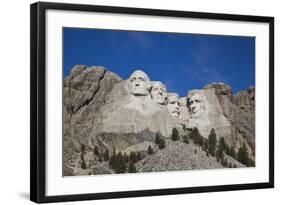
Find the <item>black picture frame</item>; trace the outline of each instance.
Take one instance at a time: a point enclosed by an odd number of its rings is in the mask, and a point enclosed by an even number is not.
[[[180,194],[204,192],[211,192],[252,189],[269,188],[274,188],[274,17],[223,14],[166,10],[162,10],[138,8],[115,7],[90,5],[75,4],[55,3],[39,2],[31,5],[30,10],[30,65],[30,120],[30,200],[38,203],[87,200],[108,199],[112,198],[135,197],[161,195]],[[46,13],[47,9],[74,11],[99,12],[104,13],[131,14],[144,15],[178,17],[184,18],[207,19],[225,20],[234,21],[260,22],[269,24],[269,117],[269,181],[261,183],[254,183],[234,185],[234,184],[215,186],[209,186],[186,188],[173,188],[167,189],[131,191],[118,192],[96,193],[67,195],[51,196],[46,196],[46,159],[46,128],[45,124],[46,110],[46,81],[45,77],[46,71],[45,49],[46,25]]]

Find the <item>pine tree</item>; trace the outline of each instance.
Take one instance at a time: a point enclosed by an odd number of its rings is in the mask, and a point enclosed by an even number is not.
[[[124,157],[123,156],[121,151],[120,150],[116,156],[116,164],[115,171],[117,174],[120,173],[125,173],[126,171],[126,167],[127,169],[126,164],[126,162]]]
[[[198,136],[200,134],[198,129],[199,128],[195,127],[191,130],[191,134],[190,132],[189,136],[191,139],[197,138],[195,137]]]
[[[84,144],[81,144],[81,153],[85,154],[86,150],[86,148]]]
[[[98,157],[99,162],[102,162],[103,160],[102,156],[100,154]]]
[[[193,139],[194,143],[201,146],[204,144],[204,140],[203,135],[202,137],[197,127],[194,127],[191,132],[190,134],[190,138]]]
[[[113,149],[113,153],[111,157],[110,156],[109,164],[112,169],[115,170],[116,166],[116,151],[114,147]]]
[[[220,137],[219,142],[219,144],[217,152],[218,158],[223,159],[223,155],[224,156],[223,154],[226,146],[225,143],[225,142],[223,137]]]
[[[224,150],[227,155],[230,155],[230,148],[227,143],[226,145],[225,143],[225,147]]]
[[[208,145],[209,151],[209,153],[213,156],[215,156],[216,150],[216,134],[214,129],[212,128],[210,133],[208,137],[209,147]]]
[[[155,142],[155,144],[159,145],[160,143],[160,134],[158,133],[156,133]]]
[[[130,152],[129,161],[133,161],[135,164],[137,161],[137,157],[135,152]]]
[[[229,155],[233,158],[236,159],[237,158],[237,154],[233,146],[232,145],[229,151]]]
[[[244,142],[242,146],[242,147],[239,148],[237,156],[238,161],[247,166],[249,166],[249,164],[248,151],[246,146]]]
[[[133,161],[129,160],[128,171],[130,173],[136,173],[136,169],[135,165]]]
[[[86,169],[86,163],[85,162],[83,153],[81,153],[81,167],[82,169]]]
[[[105,149],[104,154],[103,152],[103,157],[104,161],[108,161],[109,159],[109,153],[108,149]]]
[[[172,139],[173,141],[177,141],[179,137],[178,134],[178,130],[175,128],[173,128],[172,131]]]
[[[140,152],[137,152],[136,155],[136,161],[140,161],[142,158],[142,156]]]
[[[160,150],[161,149],[165,148],[165,140],[164,139],[160,139],[160,142],[158,146]]]
[[[94,155],[99,156],[99,149],[97,145],[95,145],[94,148]]]
[[[204,151],[208,152],[208,143],[209,145],[208,139],[204,139],[203,148]]]
[[[183,125],[183,131],[187,130],[186,129],[186,125],[184,123]]]
[[[148,150],[148,154],[151,155],[153,154],[153,149],[149,144]]]
[[[189,137],[186,135],[184,135],[183,138],[183,142],[187,144],[189,144]]]
[[[124,157],[126,163],[130,162],[129,161],[129,157],[125,151],[123,158]]]

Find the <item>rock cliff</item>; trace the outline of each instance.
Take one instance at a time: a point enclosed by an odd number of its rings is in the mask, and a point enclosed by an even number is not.
[[[102,153],[107,149],[111,155],[113,150],[125,152],[136,151],[146,151],[148,146],[156,147],[153,142],[157,133],[164,138],[171,138],[172,128],[177,128],[180,136],[188,135],[191,129],[197,127],[204,138],[208,138],[211,129],[214,128],[218,137],[224,137],[227,144],[234,147],[237,151],[245,142],[253,160],[255,145],[255,90],[252,86],[246,91],[242,91],[233,96],[230,86],[222,83],[212,83],[207,85],[202,89],[189,91],[187,95],[181,98],[176,94],[167,93],[165,85],[159,81],[151,81],[143,71],[137,70],[128,79],[124,80],[114,73],[101,66],[87,67],[83,65],[77,65],[72,70],[69,76],[65,78],[63,91],[64,95],[63,103],[64,119],[64,175],[71,175],[88,174],[89,172],[100,173],[104,172],[111,173],[112,171],[93,156],[92,151],[96,145]],[[192,145],[178,145],[177,152],[174,144],[168,144],[169,152],[162,150],[157,154],[138,163],[138,170],[172,170],[176,167],[181,168],[180,162],[186,164],[182,169],[219,168],[221,165],[211,158],[203,156],[199,148],[200,160],[196,162],[197,158],[191,155]],[[188,163],[183,159],[175,163],[163,168],[160,161],[171,158],[173,150],[178,154],[191,156]],[[85,151],[84,158],[89,170],[81,169],[81,155]],[[151,165],[160,158],[159,164]]]

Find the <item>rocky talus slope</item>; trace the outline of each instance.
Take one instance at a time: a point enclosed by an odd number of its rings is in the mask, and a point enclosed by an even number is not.
[[[148,156],[136,164],[137,170],[139,172],[163,171],[182,170],[189,170],[210,169],[215,169],[224,168],[221,163],[217,162],[216,158],[209,155],[200,147],[192,143],[186,144],[180,141],[175,141],[167,140],[166,143],[167,143],[165,148],[161,150],[157,150],[154,154]],[[229,162],[230,162],[237,167],[245,167],[243,165],[229,156],[227,156]]]

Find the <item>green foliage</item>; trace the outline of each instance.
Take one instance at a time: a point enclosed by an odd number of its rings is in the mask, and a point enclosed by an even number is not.
[[[183,138],[183,142],[187,144],[189,144],[189,137],[186,135],[184,135]]]
[[[136,161],[140,161],[142,158],[142,156],[140,152],[137,152],[136,155]]]
[[[129,160],[128,171],[130,173],[136,173],[136,169],[135,165],[133,161]]]
[[[204,143],[204,139],[202,135],[200,133],[197,127],[194,127],[189,135],[192,140],[193,138],[194,143],[200,146],[202,146]]]
[[[129,157],[126,152],[125,152],[123,156],[127,164],[129,161]]]
[[[160,138],[161,140],[160,136],[160,135],[161,134],[157,133],[155,139],[155,144],[159,145],[160,143]]]
[[[81,153],[81,167],[82,169],[86,169],[86,164],[84,159],[84,155],[85,154]]]
[[[159,149],[163,149],[165,146],[165,141],[160,135],[160,133],[157,133],[155,139],[155,144],[157,144],[159,148]]]
[[[191,130],[191,134],[190,132],[189,136],[191,139],[197,138],[195,137],[200,134],[198,129],[199,128],[195,127]]]
[[[209,146],[208,144],[209,153],[213,156],[215,156],[216,150],[216,134],[214,129],[212,128],[210,133],[208,137]]]
[[[224,150],[227,155],[230,155],[230,148],[227,143],[226,145],[225,143],[225,147]]]
[[[111,157],[110,156],[109,164],[112,169],[115,170],[116,166],[116,152],[114,147],[113,152],[113,153]]]
[[[226,154],[230,155],[232,158],[236,159],[237,158],[237,154],[233,146],[231,146],[230,150],[229,148],[229,153]]]
[[[117,174],[120,173],[125,173],[127,168],[126,166],[126,162],[124,156],[123,156],[121,151],[120,150],[116,156],[116,160],[115,171]]]
[[[185,132],[186,128],[186,125],[184,123],[183,125],[183,129]]]
[[[99,156],[99,149],[97,145],[95,145],[94,148],[94,155]]]
[[[130,152],[129,161],[131,161],[135,163],[137,162],[137,156],[135,152]]]
[[[179,138],[178,130],[175,128],[173,128],[172,131],[172,139],[173,141],[177,141]]]
[[[208,152],[208,143],[209,145],[208,139],[205,139],[204,137],[203,150],[207,152]]]
[[[154,151],[153,152],[153,148],[149,145],[148,150],[147,151],[149,155],[152,155]]]
[[[255,162],[253,160],[249,159],[249,157],[248,150],[245,143],[243,143],[242,147],[239,148],[237,156],[237,160],[243,164],[249,167],[250,166],[255,166]]]
[[[217,151],[217,156],[218,158],[223,160],[224,154],[223,154],[225,150],[226,145],[223,137],[220,137],[219,142],[218,148]]]
[[[102,156],[100,154],[98,157],[99,162],[102,162],[103,160]]]
[[[104,161],[108,161],[109,159],[109,153],[108,149],[105,149],[104,154],[103,152],[103,157]]]
[[[84,144],[81,144],[81,153],[85,154],[86,150],[86,148]]]
[[[160,139],[159,146],[158,144],[159,149],[161,149],[165,148],[165,143],[166,143],[164,139]]]

